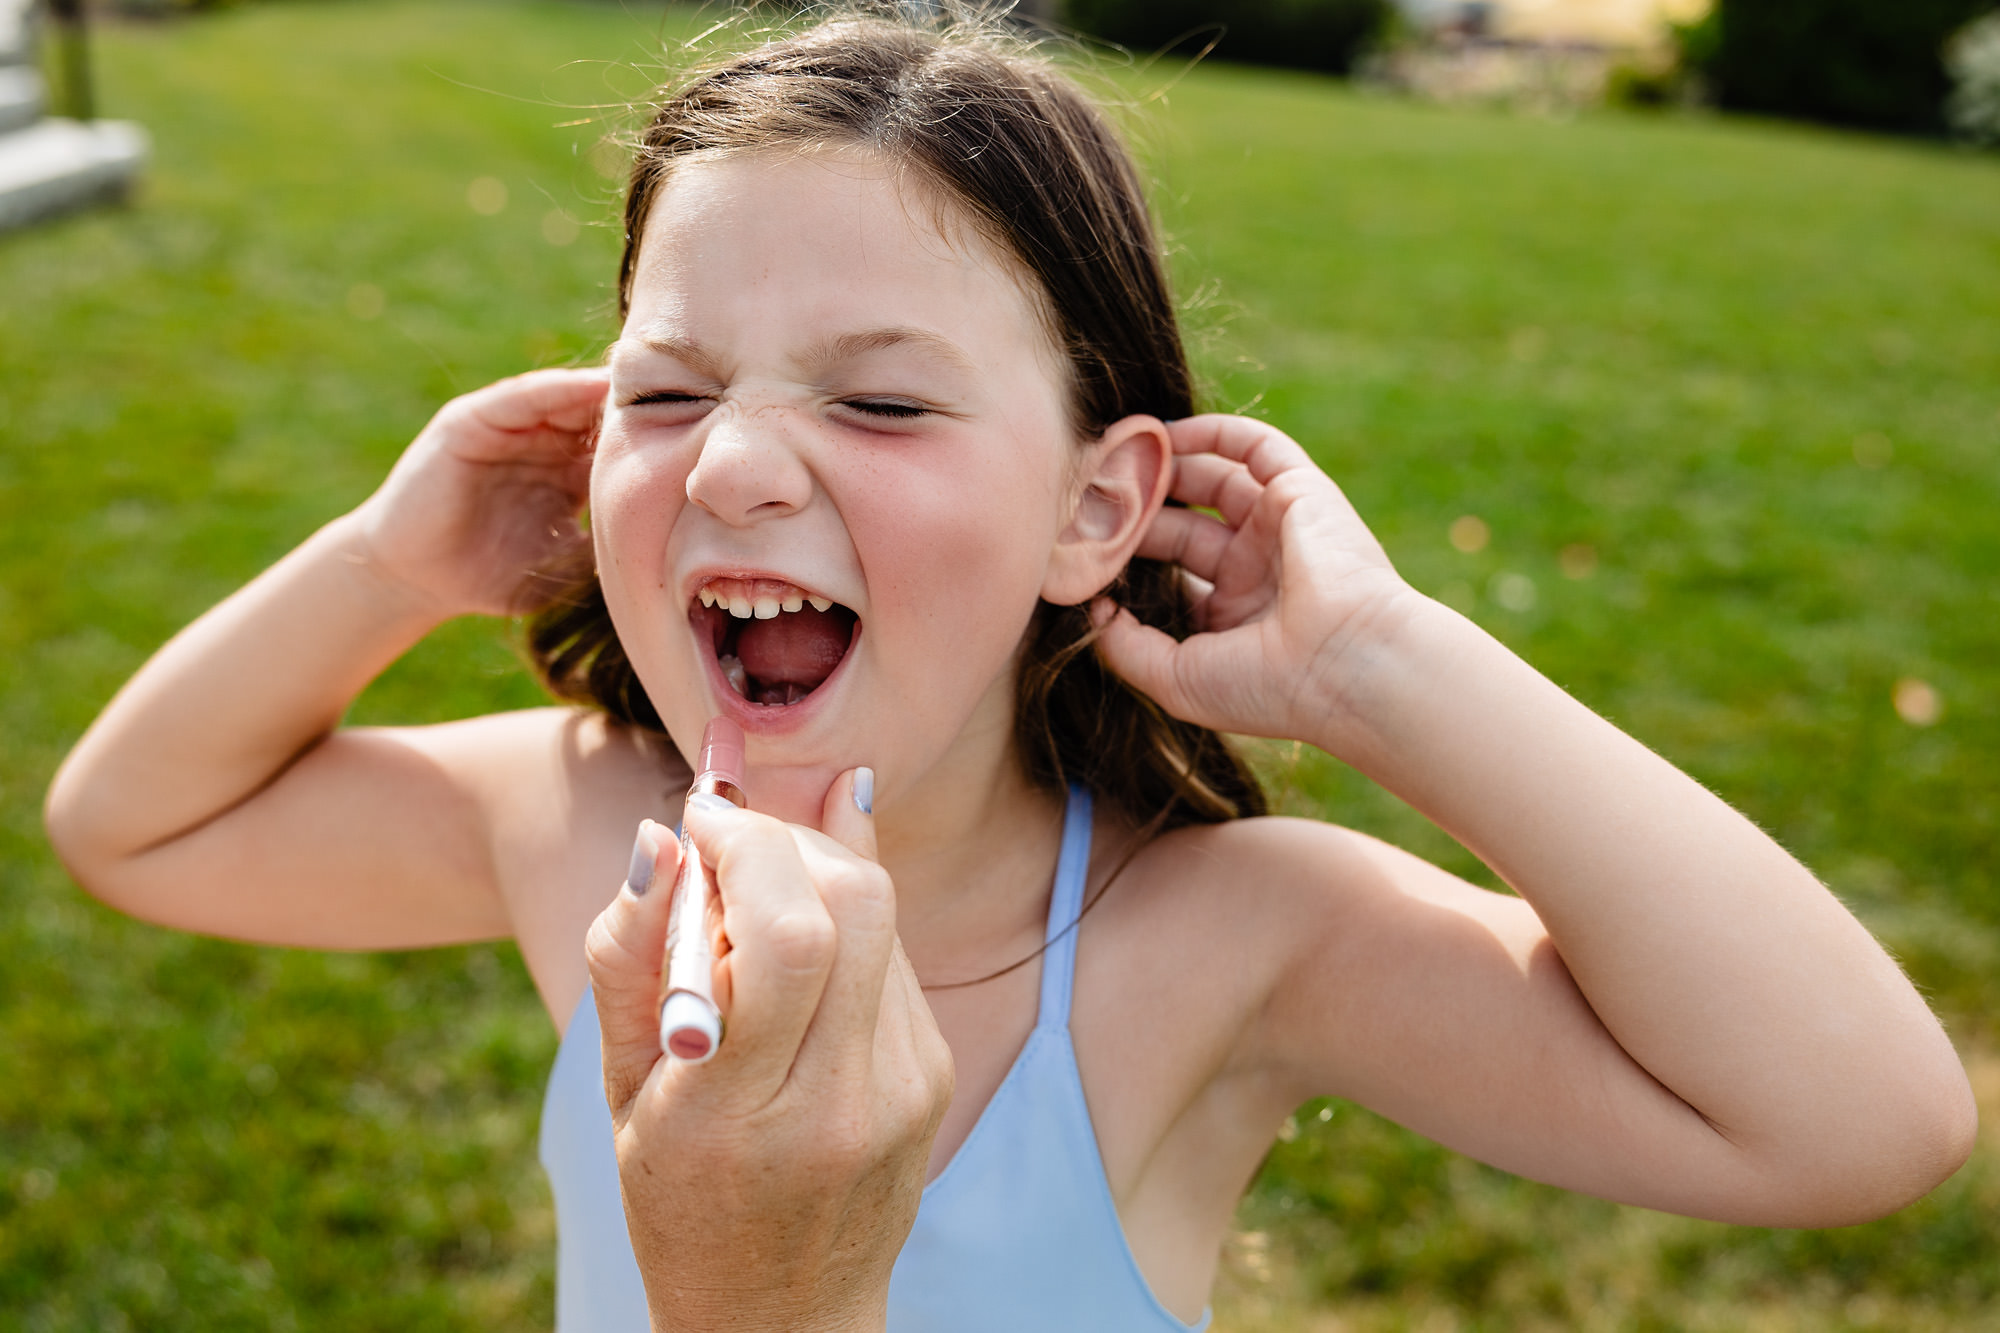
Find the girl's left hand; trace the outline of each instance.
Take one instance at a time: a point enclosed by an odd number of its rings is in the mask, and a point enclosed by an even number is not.
[[[1175,421],[1168,426],[1176,457],[1172,496],[1196,508],[1163,508],[1136,552],[1138,556],[1180,563],[1189,577],[1198,632],[1180,642],[1102,597],[1092,608],[1101,656],[1115,672],[1181,719],[1224,731],[1318,741],[1341,706],[1354,672],[1364,668],[1370,643],[1391,632],[1408,607],[1425,601],[1395,572],[1382,548],[1340,490],[1295,441],[1265,423],[1238,416],[1211,414]]]

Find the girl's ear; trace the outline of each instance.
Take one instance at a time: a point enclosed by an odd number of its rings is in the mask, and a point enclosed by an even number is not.
[[[1042,599],[1061,605],[1078,605],[1097,595],[1123,571],[1165,501],[1171,485],[1173,446],[1165,424],[1155,417],[1134,414],[1115,423],[1086,448],[1082,469],[1082,486],[1069,522],[1058,536],[1041,591]]]

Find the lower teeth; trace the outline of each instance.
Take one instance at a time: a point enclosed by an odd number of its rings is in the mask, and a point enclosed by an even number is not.
[[[795,683],[782,683],[770,685],[758,685],[753,702],[769,706],[780,706],[795,703],[810,694],[812,689]],[[746,669],[740,660],[732,654],[720,654],[717,660],[727,683],[741,697],[752,699],[751,682]]]
[[[747,671],[739,659],[732,654],[723,654],[718,659],[725,679],[730,686],[739,696],[748,698],[748,676]]]

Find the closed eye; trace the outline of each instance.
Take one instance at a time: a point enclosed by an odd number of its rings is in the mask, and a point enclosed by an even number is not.
[[[623,405],[629,407],[664,404],[685,404],[703,401],[702,396],[681,391],[657,390],[638,394],[626,400]]]
[[[931,409],[922,404],[900,399],[871,399],[844,399],[841,405],[867,415],[890,419],[912,419],[930,414]]]

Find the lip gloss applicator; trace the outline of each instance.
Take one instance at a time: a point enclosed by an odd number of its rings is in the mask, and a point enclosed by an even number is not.
[[[722,1021],[713,990],[714,957],[708,920],[715,886],[687,829],[684,813],[681,834],[681,860],[668,911],[667,966],[662,976],[661,1047],[674,1057],[696,1064],[711,1059],[722,1038]],[[687,795],[711,794],[747,809],[742,783],[745,764],[745,736],[738,723],[718,716],[704,730],[698,773]]]

